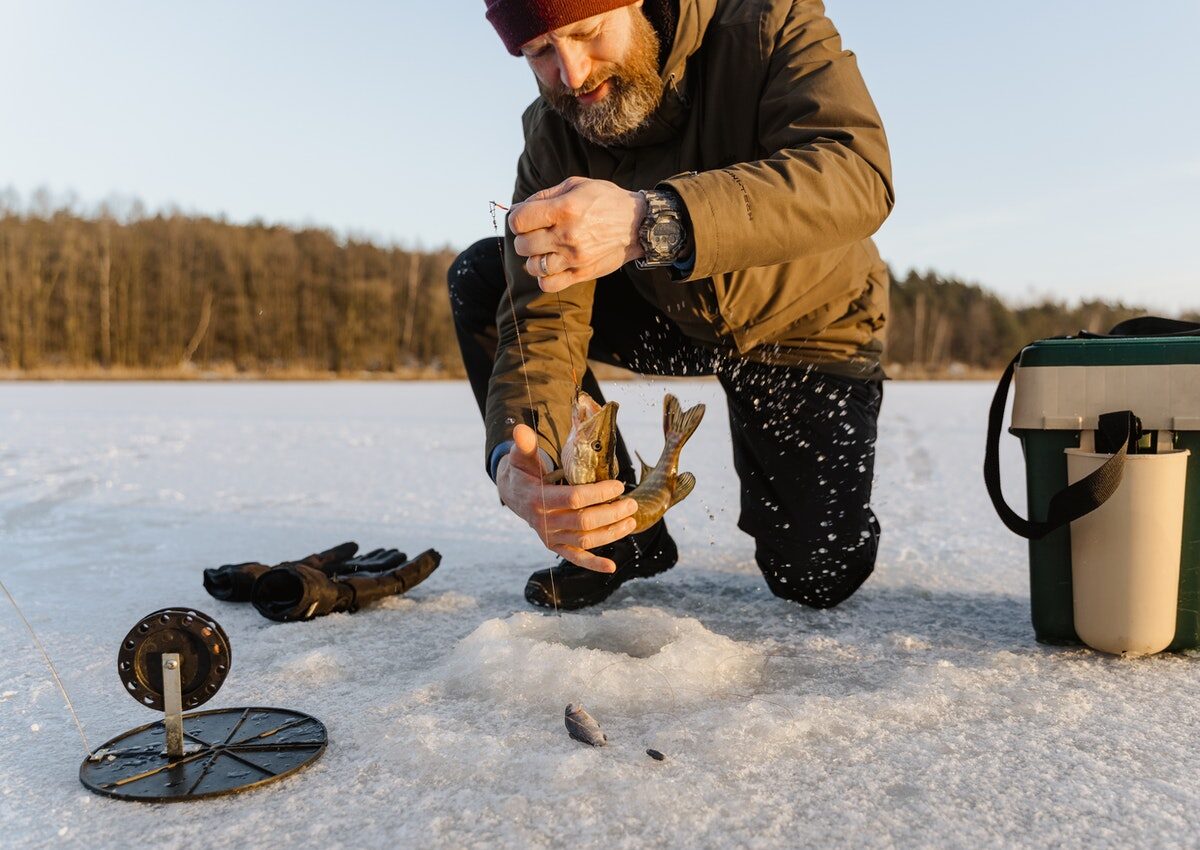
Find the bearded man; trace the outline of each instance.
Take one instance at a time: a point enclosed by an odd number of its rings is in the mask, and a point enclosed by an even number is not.
[[[754,538],[757,563],[774,594],[814,607],[832,607],[852,595],[873,570],[880,530],[869,504],[882,377],[880,359],[887,294],[887,272],[871,239],[893,206],[886,134],[853,57],[815,0],[488,0],[486,14],[510,52],[528,61],[542,95],[523,113],[524,141],[502,253],[496,239],[483,239],[458,256],[449,273],[451,303],[464,362],[486,425],[485,463],[504,505],[526,521],[563,561],[530,577],[524,591],[531,604],[569,609],[598,603],[630,579],[657,574],[675,565],[678,551],[663,522],[633,536],[634,500],[620,497],[634,484],[633,466],[621,440],[616,448],[621,480],[579,485],[545,484],[569,429],[578,369],[591,359],[654,375],[716,375],[725,391],[741,497],[739,527]],[[604,402],[590,369],[580,383],[600,403]]]

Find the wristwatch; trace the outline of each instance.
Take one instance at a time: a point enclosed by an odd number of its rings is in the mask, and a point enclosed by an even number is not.
[[[690,254],[691,242],[685,207],[680,197],[674,191],[652,190],[640,191],[647,203],[647,213],[639,227],[638,238],[645,255],[635,261],[639,269],[666,267]]]

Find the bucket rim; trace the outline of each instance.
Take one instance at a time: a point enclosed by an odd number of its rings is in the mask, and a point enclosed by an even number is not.
[[[1190,456],[1190,449],[1172,449],[1154,453],[1126,454],[1126,463],[1141,460],[1174,456]],[[1071,447],[1063,449],[1064,454],[1080,457],[1099,459],[1113,457],[1113,453],[1099,453]]]

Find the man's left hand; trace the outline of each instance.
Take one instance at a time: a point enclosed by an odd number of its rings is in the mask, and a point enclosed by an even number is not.
[[[601,277],[644,255],[637,235],[640,224],[647,212],[645,199],[640,193],[626,190],[609,181],[571,177],[556,186],[537,192],[526,201],[513,206],[508,215],[508,223],[515,235],[515,251],[525,258],[525,270],[537,279],[543,292],[557,292],[579,283]]]

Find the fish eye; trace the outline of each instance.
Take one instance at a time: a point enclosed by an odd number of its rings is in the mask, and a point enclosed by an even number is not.
[[[592,445],[592,450],[599,453],[602,449],[602,445],[600,441],[595,441]]]

